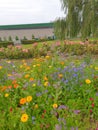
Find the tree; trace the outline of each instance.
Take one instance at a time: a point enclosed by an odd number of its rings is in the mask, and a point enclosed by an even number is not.
[[[66,15],[64,25],[61,26],[61,21],[63,20],[59,19],[56,21],[57,23],[55,27],[55,29],[57,25],[57,29],[58,28],[63,26],[67,28],[66,29],[64,28],[66,31],[64,31],[65,35],[65,36],[72,37],[76,37],[80,35],[85,38],[86,37],[93,36],[97,36],[98,34],[98,0],[60,0],[62,5],[62,7]],[[59,31],[60,33],[62,32],[60,31]]]
[[[66,23],[65,19],[60,19],[60,18],[54,22],[54,33],[57,38],[62,40],[65,39],[66,34],[67,36],[66,31]]]
[[[10,35],[8,39],[10,41],[12,41],[12,37]]]
[[[16,36],[15,39],[17,42],[19,40],[18,36]]]

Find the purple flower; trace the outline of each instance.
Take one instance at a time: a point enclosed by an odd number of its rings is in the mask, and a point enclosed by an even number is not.
[[[35,117],[33,115],[32,118],[33,122],[35,119]]]
[[[66,120],[63,118],[58,118],[59,123],[65,125],[66,125]]]
[[[73,77],[77,77],[78,75],[77,74],[73,74]]]
[[[71,130],[75,130],[73,126],[71,129]]]
[[[62,126],[58,124],[56,124],[55,129],[56,130],[62,130]]]
[[[64,105],[60,105],[58,108],[59,110],[61,109],[65,109],[68,108]]]
[[[35,124],[35,118],[36,117],[32,116],[32,124]]]
[[[80,110],[74,110],[74,114],[79,114],[80,112]]]
[[[97,91],[96,96],[98,96],[98,92]]]
[[[38,97],[42,95],[39,91],[38,93],[36,93],[37,98]]]

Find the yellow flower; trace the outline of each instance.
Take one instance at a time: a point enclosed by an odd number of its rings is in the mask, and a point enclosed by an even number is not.
[[[22,60],[22,62],[25,62],[25,60]]]
[[[28,118],[28,115],[27,114],[23,114],[21,117],[21,121],[23,122],[27,122]]]
[[[45,58],[48,59],[51,57],[47,55]]]
[[[26,100],[27,98],[27,102],[31,102],[32,100],[32,96],[27,96]]]
[[[90,84],[91,82],[91,80],[87,79],[85,80],[86,84]]]
[[[53,104],[53,107],[54,109],[58,107],[58,105],[57,104]]]
[[[38,104],[35,104],[34,108],[37,109],[38,109]]]
[[[92,64],[91,66],[90,64],[90,68],[93,68]]]
[[[21,98],[20,100],[20,104],[22,104],[22,105],[26,103],[26,98]]]
[[[95,67],[95,70],[98,70],[98,67]]]
[[[36,66],[37,65],[33,65],[34,69]]]
[[[1,69],[4,67],[0,66],[0,70]]]
[[[9,60],[5,62],[10,63],[12,62]]]
[[[20,65],[20,68],[23,68],[23,65]]]
[[[34,87],[37,85],[35,84],[31,85]]]
[[[50,68],[52,68],[52,66],[47,66]]]
[[[44,86],[48,86],[49,82],[47,80],[44,84]]]
[[[12,76],[12,74],[8,74],[8,77]]]
[[[48,81],[48,79],[45,75],[44,80],[47,81]]]
[[[29,78],[30,76],[31,75],[27,74],[26,73],[25,78]]]
[[[61,78],[64,76],[62,74],[58,74],[58,77]]]
[[[6,92],[5,97],[8,97],[10,95],[7,93]]]
[[[25,66],[28,64],[26,63],[22,64]]]

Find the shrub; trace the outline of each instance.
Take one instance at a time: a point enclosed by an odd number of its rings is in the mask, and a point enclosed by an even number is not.
[[[10,45],[14,45],[15,44],[11,41],[1,41],[0,44],[0,49],[2,47],[6,47]]]

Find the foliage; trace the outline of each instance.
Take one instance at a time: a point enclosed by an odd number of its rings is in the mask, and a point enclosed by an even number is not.
[[[54,40],[53,37],[48,37],[44,38],[35,38],[31,40],[23,39],[21,41],[22,44],[31,44],[37,42],[41,42],[50,41]]]
[[[10,35],[8,39],[10,41],[12,41],[12,37]]]
[[[18,36],[16,36],[15,39],[16,41],[19,40]]]
[[[98,81],[98,62],[94,61],[89,64],[86,64],[83,59],[79,59],[69,58],[62,59],[62,57],[50,55],[52,56],[46,55],[48,56],[36,58],[29,60],[12,60],[4,59],[6,60],[1,60],[0,65],[0,80],[3,80],[0,83],[0,128],[1,130],[5,129],[16,130],[16,129],[21,130],[45,130],[47,129],[52,130],[65,129],[63,130],[77,129],[81,130],[92,129],[97,129],[98,115],[98,106],[97,108],[98,100],[98,87],[97,89]]]
[[[65,19],[59,19],[61,18],[57,19],[57,20],[54,24],[54,33],[57,38],[63,40],[65,39],[65,35],[67,35],[66,32],[66,23]]]
[[[62,28],[58,23],[57,25],[58,21],[61,23],[62,20],[65,19],[66,22],[65,22],[63,26],[65,25],[67,27],[64,29],[64,32],[62,33],[59,32],[59,35],[64,35],[63,33],[64,33],[68,35],[65,35],[65,38],[70,37],[70,38],[75,37],[80,37],[80,36],[84,38],[92,36],[93,37],[97,37],[98,35],[98,1],[96,0],[72,0],[74,1],[70,0],[61,0],[62,8],[63,8],[66,15],[66,17],[64,18],[60,20],[58,19],[59,20],[55,21],[56,25],[56,28],[62,29]],[[65,31],[66,30],[66,33]]]
[[[44,42],[40,43],[40,44],[36,42],[32,44],[27,48],[25,47],[24,49],[21,45],[17,46],[14,46],[10,45],[6,48],[1,48],[0,51],[0,58],[5,58],[16,59],[27,58],[31,58],[43,56],[46,56],[47,54],[52,55],[61,55],[61,53],[66,56],[67,54],[70,55],[80,55],[78,56],[85,55],[98,55],[98,44],[86,43],[76,42],[70,41],[66,41],[62,42],[58,41],[50,44],[46,42]],[[3,45],[4,47],[4,42]]]
[[[6,47],[10,45],[14,45],[15,44],[11,41],[1,41],[0,44],[0,49],[2,47]]]
[[[32,41],[35,37],[32,33]]]

